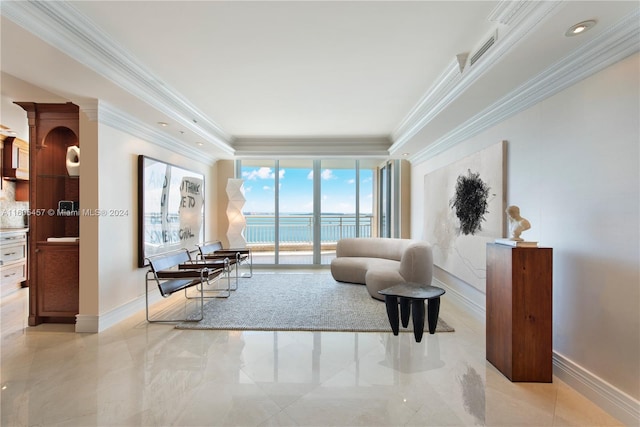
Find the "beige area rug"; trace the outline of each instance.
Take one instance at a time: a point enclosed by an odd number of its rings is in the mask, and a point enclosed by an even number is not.
[[[329,273],[308,274],[304,273],[255,273],[252,278],[241,278],[237,289],[226,299],[212,299],[205,303],[204,320],[192,323],[184,322],[177,325],[177,329],[255,330],[282,331],[334,331],[357,332],[391,332],[384,302],[371,298],[364,285],[350,284],[335,281]],[[453,328],[440,318],[438,322],[436,332],[454,332]],[[406,330],[400,326],[400,332],[412,332],[412,320]],[[428,327],[425,320],[425,329],[428,335]]]

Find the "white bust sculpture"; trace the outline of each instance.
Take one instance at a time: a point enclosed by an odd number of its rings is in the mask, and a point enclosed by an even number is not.
[[[507,208],[506,211],[509,221],[509,230],[510,234],[509,239],[515,241],[523,241],[523,239],[519,237],[522,232],[531,228],[530,222],[526,219],[520,216],[520,210],[518,206],[512,205]]]

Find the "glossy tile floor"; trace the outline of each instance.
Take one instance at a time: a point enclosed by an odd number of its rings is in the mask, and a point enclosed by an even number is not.
[[[171,325],[147,324],[142,312],[99,334],[75,334],[70,326],[58,325],[27,326],[27,290],[22,290],[2,299],[1,396],[1,426],[218,426],[614,426],[617,421],[555,377],[553,384],[511,383],[485,360],[484,325],[443,298],[441,315],[457,332],[426,335],[422,343],[415,343],[411,333],[355,333],[180,331]]]

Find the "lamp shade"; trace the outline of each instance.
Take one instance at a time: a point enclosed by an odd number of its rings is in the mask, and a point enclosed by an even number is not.
[[[235,248],[246,248],[246,242],[244,234],[246,226],[246,221],[242,209],[246,201],[244,194],[244,179],[229,179],[227,183],[226,190],[228,197],[228,203],[226,211],[229,225],[228,226],[227,237],[230,247]]]

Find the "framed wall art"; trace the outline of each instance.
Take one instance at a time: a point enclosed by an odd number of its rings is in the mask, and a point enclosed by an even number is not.
[[[439,267],[484,292],[486,275],[486,244],[504,235],[505,225],[505,210],[506,170],[505,166],[506,140],[478,152],[425,175],[424,179],[425,199],[424,238],[432,244],[434,264]]]
[[[139,214],[138,231],[139,242],[138,259],[138,267],[143,267],[147,264],[144,258],[182,248],[195,249],[196,244],[204,242],[204,175],[200,173],[189,170],[155,159],[142,155],[138,155],[138,210]]]

